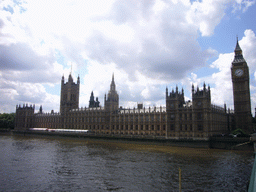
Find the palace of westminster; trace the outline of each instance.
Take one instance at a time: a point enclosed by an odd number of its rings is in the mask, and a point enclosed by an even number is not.
[[[35,106],[30,105],[16,106],[16,118],[15,129],[43,128],[58,129],[76,129],[89,130],[97,135],[101,135],[123,137],[127,136],[132,137],[155,138],[178,139],[191,139],[206,140],[211,136],[218,134],[227,133],[237,128],[241,128],[248,133],[252,133],[252,122],[249,79],[249,68],[243,56],[242,51],[237,40],[234,59],[231,66],[231,74],[233,86],[234,108],[234,113],[225,107],[216,106],[211,104],[211,92],[210,87],[204,84],[202,89],[196,88],[192,84],[192,101],[185,101],[183,88],[180,92],[177,87],[169,93],[166,87],[166,107],[153,107],[145,108],[142,104],[138,104],[137,108],[129,109],[119,107],[119,96],[117,92],[113,74],[108,94],[104,98],[104,107],[100,106],[98,98],[94,99],[93,91],[91,95],[88,108],[79,108],[79,92],[80,80],[78,76],[76,84],[70,74],[66,83],[63,75],[61,82],[60,109],[60,113],[43,113],[41,105],[38,113],[35,113]]]

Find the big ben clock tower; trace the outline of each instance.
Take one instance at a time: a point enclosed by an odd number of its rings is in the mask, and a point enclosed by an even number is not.
[[[233,94],[234,104],[235,118],[236,128],[239,128],[243,130],[247,133],[251,133],[252,131],[252,118],[251,111],[250,90],[250,86],[249,69],[247,64],[244,58],[243,57],[242,50],[239,45],[238,40],[237,41],[237,42],[235,50],[235,55],[234,59],[232,63],[231,72],[233,87]]]

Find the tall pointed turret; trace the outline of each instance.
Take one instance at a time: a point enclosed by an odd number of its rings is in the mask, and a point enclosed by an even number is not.
[[[64,74],[63,74],[61,83],[64,84]]]
[[[39,112],[41,115],[43,113],[42,106],[43,105],[40,105]]]
[[[238,38],[237,36],[237,41],[236,45],[235,52],[242,52],[242,48],[241,50],[239,43]]]
[[[73,79],[71,75],[71,73],[70,73],[68,78],[68,82],[73,83]]]
[[[92,90],[89,102],[89,108],[91,108],[95,107],[95,104],[93,91]]]
[[[80,78],[78,74],[77,80],[77,84],[80,84]]]
[[[119,106],[119,97],[116,90],[116,86],[114,80],[114,74],[113,72],[112,79],[110,86],[110,90],[109,90],[107,99],[105,99],[105,107],[107,111],[111,111],[112,112],[118,110]]]
[[[110,86],[110,90],[113,91],[115,91],[115,87],[114,76],[114,72],[112,76],[112,81]]]
[[[238,40],[237,38],[237,40],[236,47],[234,51],[235,55],[233,62],[234,63],[246,62],[243,57],[242,50],[240,47]]]

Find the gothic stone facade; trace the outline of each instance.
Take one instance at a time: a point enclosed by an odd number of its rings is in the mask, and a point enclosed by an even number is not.
[[[70,73],[66,84],[63,76],[61,82],[60,113],[43,113],[41,106],[38,113],[35,113],[35,106],[22,105],[16,106],[16,129],[40,128],[65,129],[83,129],[90,130],[97,135],[107,135],[135,137],[178,139],[197,139],[206,140],[211,136],[223,133],[227,133],[231,130],[240,125],[239,122],[243,121],[243,125],[250,125],[251,109],[250,111],[249,71],[248,67],[242,57],[242,52],[237,42],[235,53],[235,58],[232,64],[232,75],[235,112],[235,117],[226,106],[222,107],[212,105],[211,100],[211,92],[210,87],[204,84],[202,89],[196,88],[192,84],[192,101],[185,101],[183,88],[180,92],[177,87],[169,93],[166,87],[166,107],[153,107],[145,108],[142,104],[138,104],[137,108],[130,109],[119,107],[119,96],[117,92],[113,74],[108,94],[104,98],[104,107],[100,106],[98,99],[94,100],[93,91],[89,101],[89,108],[79,108],[79,90],[80,80],[78,76],[77,83],[73,82],[73,79]],[[241,90],[244,86],[246,90]],[[234,116],[237,120],[235,122]]]
[[[64,84],[64,77],[62,77],[60,104],[60,113],[43,113],[41,106],[38,113],[35,113],[35,106],[31,106],[25,105],[16,107],[16,129],[38,128],[67,129],[83,129],[90,130],[99,135],[106,135],[127,136],[155,138],[192,139],[206,139],[210,136],[221,133],[226,133],[230,128],[232,115],[224,108],[218,107],[211,104],[211,100],[210,87],[206,88],[205,83],[202,90],[194,90],[194,86],[192,86],[192,101],[185,102],[183,89],[180,93],[177,88],[169,93],[166,88],[166,107],[153,107],[145,108],[142,104],[138,104],[138,108],[128,109],[119,107],[119,97],[117,93],[113,75],[108,95],[104,97],[104,107],[100,107],[98,100],[94,101],[93,92],[91,95],[88,108],[78,108],[79,96],[79,77],[75,84],[71,75],[69,75],[68,82]]]

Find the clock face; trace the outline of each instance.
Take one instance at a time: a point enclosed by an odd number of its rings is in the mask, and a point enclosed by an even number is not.
[[[242,76],[244,72],[243,71],[242,69],[238,69],[235,71],[235,75],[238,77]]]

